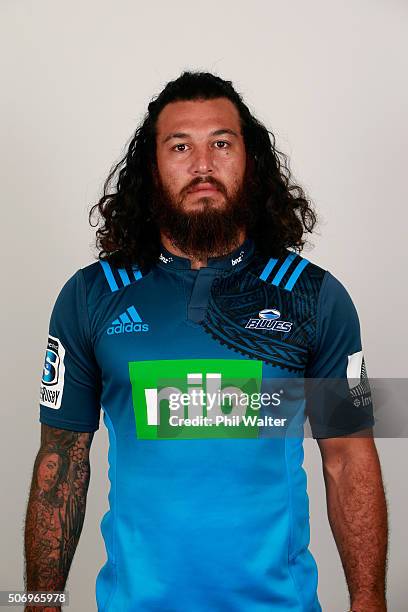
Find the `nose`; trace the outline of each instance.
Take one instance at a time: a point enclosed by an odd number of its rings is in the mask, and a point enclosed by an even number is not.
[[[214,166],[212,153],[207,146],[202,147],[197,147],[195,150],[191,160],[191,165],[190,170],[193,175],[210,174],[214,172]]]

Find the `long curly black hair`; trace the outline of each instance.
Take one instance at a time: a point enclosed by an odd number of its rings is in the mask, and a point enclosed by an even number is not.
[[[276,149],[274,135],[254,117],[231,82],[207,72],[185,71],[176,79],[169,82],[161,92],[149,103],[147,112],[141,124],[136,130],[124,156],[111,170],[104,184],[103,195],[89,212],[89,221],[92,227],[100,225],[96,233],[96,244],[99,259],[108,259],[116,266],[138,265],[142,271],[150,268],[160,255],[160,230],[151,213],[150,204],[154,191],[153,170],[156,165],[156,126],[159,114],[166,105],[175,101],[206,100],[223,97],[229,99],[238,109],[247,156],[253,169],[251,191],[253,198],[251,227],[247,229],[247,235],[254,240],[257,250],[262,254],[277,257],[288,247],[300,253],[306,242],[305,235],[312,232],[317,221],[316,213],[301,187],[292,183],[287,156]],[[99,215],[97,223],[93,224],[92,219],[95,214]]]

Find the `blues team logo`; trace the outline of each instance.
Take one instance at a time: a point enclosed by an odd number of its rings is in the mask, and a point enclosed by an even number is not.
[[[64,384],[65,365],[64,364],[65,350],[60,340],[50,335],[48,338],[40,390],[40,403],[50,408],[56,409],[60,408]]]
[[[266,319],[271,320],[279,319],[280,315],[280,314],[279,310],[275,309],[264,309],[260,311],[258,316],[262,319]]]
[[[278,309],[274,308],[260,310],[258,314],[258,318],[251,318],[246,322],[245,328],[256,329],[264,329],[282,332],[283,333],[289,332],[292,328],[293,323],[288,321],[284,321],[280,320],[281,313]]]

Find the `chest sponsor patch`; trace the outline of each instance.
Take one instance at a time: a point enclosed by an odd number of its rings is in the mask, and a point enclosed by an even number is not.
[[[288,419],[281,403],[283,390],[278,386],[273,385],[269,392],[262,385],[262,362],[258,360],[212,359],[129,361],[129,371],[132,388],[132,395],[137,438],[142,439],[244,438],[258,438],[265,435],[265,429],[274,430],[285,429]]]

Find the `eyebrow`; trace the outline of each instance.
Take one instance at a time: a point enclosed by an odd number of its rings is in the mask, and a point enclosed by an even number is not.
[[[210,136],[217,136],[225,134],[229,134],[234,136],[239,138],[239,134],[235,131],[229,128],[221,128],[210,133]],[[164,144],[170,140],[174,138],[186,138],[190,137],[190,134],[183,132],[176,132],[168,135],[162,142]]]

